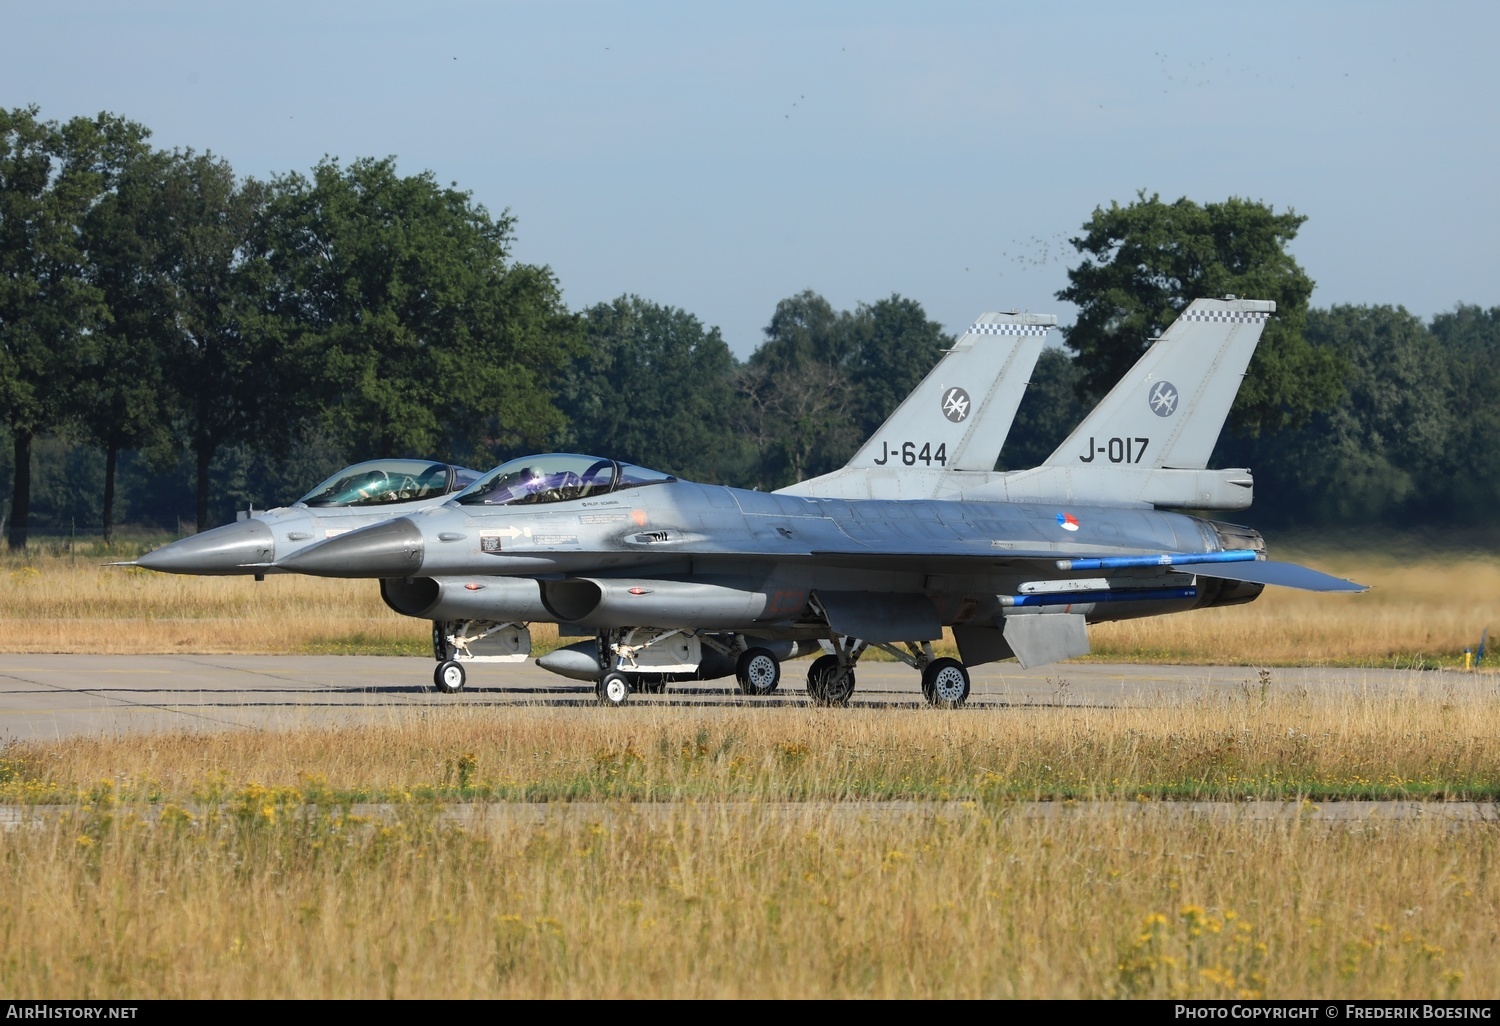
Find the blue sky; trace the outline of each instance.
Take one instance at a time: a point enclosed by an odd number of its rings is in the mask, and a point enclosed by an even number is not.
[[[427,169],[518,218],[516,257],[553,267],[574,309],[630,292],[696,313],[744,356],[756,346],[777,300],[811,287],[842,309],[900,291],[954,331],[984,310],[1018,308],[1072,315],[1055,297],[1074,254],[1066,244],[1096,205],[1129,201],[1139,189],[1205,202],[1241,195],[1309,216],[1292,250],[1318,284],[1313,303],[1393,303],[1428,317],[1461,301],[1500,306],[1495,242],[1500,238],[1500,5],[1477,3],[1039,4],[945,3],[88,3],[8,4],[0,37],[0,105],[40,104],[49,119],[109,110],[148,125],[158,146],[213,150],[250,176],[309,169],[322,156],[397,156],[405,172]]]

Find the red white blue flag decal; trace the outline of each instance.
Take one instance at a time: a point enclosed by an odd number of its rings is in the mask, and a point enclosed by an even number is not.
[[[1079,528],[1079,522],[1075,516],[1070,513],[1062,512],[1055,517],[1059,526],[1068,531],[1077,531]]]

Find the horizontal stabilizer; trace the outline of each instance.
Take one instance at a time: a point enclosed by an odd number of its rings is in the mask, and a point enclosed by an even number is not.
[[[1269,561],[1248,562],[1221,564],[1187,565],[1182,568],[1200,576],[1282,586],[1321,592],[1364,592],[1369,586],[1332,576],[1297,564]]]

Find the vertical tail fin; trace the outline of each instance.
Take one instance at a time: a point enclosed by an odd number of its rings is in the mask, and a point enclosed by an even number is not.
[[[1015,313],[988,313],[981,315],[853,457],[845,469],[870,469],[903,464],[903,451],[909,443],[915,453],[927,452],[929,458],[918,465],[933,469],[993,471],[1048,330],[1057,324],[1054,315]]]
[[[1193,301],[1122,379],[1045,462],[1044,466],[1106,467],[1119,464],[1141,469],[1205,469],[1270,313],[1276,310],[1272,301],[1230,299]]]

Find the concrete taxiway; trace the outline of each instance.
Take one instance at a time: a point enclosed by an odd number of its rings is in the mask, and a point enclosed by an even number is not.
[[[593,706],[593,686],[561,678],[529,663],[470,665],[466,690],[453,696],[431,689],[432,661],[418,658],[339,656],[204,656],[0,655],[0,739],[42,739],[87,734],[218,730],[384,722],[411,711],[443,707],[502,708],[519,704]],[[975,668],[970,707],[990,710],[1039,705],[1147,706],[1173,704],[1223,693],[1255,694],[1263,687],[1311,693],[1375,693],[1397,689],[1496,686],[1496,678],[1448,672],[1323,668],[1272,668],[1265,681],[1254,667],[1062,664],[1025,671],[1011,662]],[[808,659],[786,663],[781,691],[769,699],[745,699],[729,680],[675,684],[663,695],[634,695],[621,715],[638,705],[808,705],[804,684]],[[922,705],[916,673],[900,663],[867,661],[859,664],[855,706],[909,708]]]

